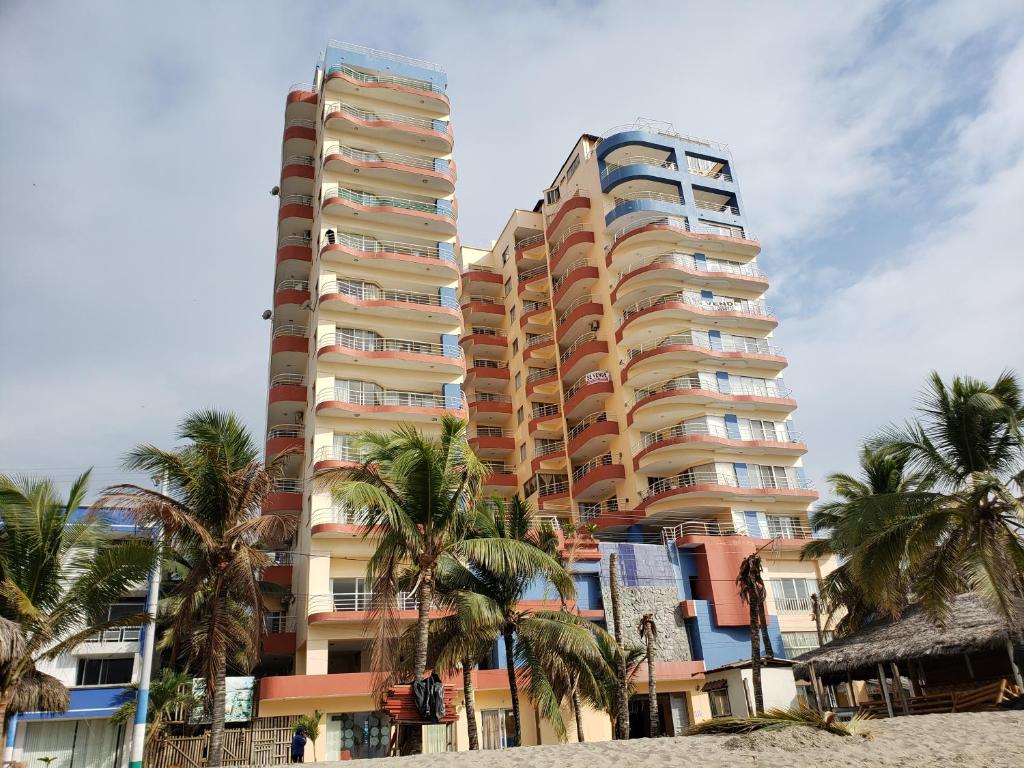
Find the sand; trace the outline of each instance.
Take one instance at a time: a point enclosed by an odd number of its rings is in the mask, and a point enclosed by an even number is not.
[[[752,766],[759,768],[843,768],[873,766],[987,768],[1021,768],[1024,764],[1024,712],[995,712],[991,713],[940,714],[873,721],[868,726],[873,738],[841,737],[802,727],[740,736],[702,736],[629,741],[527,747],[510,750],[432,754],[422,756],[359,761],[364,768],[634,768],[677,768],[690,765],[696,768],[716,768]],[[352,763],[319,763],[334,768]]]

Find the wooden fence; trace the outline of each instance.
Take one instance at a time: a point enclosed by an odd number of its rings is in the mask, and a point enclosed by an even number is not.
[[[226,728],[224,736],[224,766],[269,766],[289,763],[289,747],[296,717],[292,716],[257,718],[247,727]],[[166,736],[155,742],[147,752],[145,764],[147,768],[206,768],[209,742],[209,729],[202,734],[193,736]]]

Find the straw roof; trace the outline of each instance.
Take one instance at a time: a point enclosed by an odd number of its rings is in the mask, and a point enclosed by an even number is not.
[[[62,682],[56,678],[41,672],[34,670],[22,678],[15,690],[10,710],[16,712],[50,712],[54,713],[67,711],[70,705],[70,695],[68,690]]]
[[[12,660],[21,656],[25,649],[25,642],[20,625],[0,616],[0,665],[8,664]]]
[[[952,603],[948,618],[942,626],[934,623],[919,606],[912,606],[897,620],[878,621],[857,632],[836,639],[816,649],[796,657],[795,676],[799,679],[809,679],[809,665],[813,663],[816,674],[834,674],[872,667],[878,664],[927,657],[957,655],[1005,646],[1008,639],[1021,640],[1020,624],[1015,629],[981,596],[971,593],[957,596]],[[1020,609],[1020,616],[1024,621],[1024,604]]]

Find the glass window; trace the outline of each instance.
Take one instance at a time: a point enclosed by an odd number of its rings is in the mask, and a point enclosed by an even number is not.
[[[519,343],[518,339],[513,339],[512,348],[513,354],[518,353],[519,349]]]
[[[526,443],[519,445],[519,451],[520,461],[526,461]]]
[[[581,160],[578,154],[573,160],[567,170],[566,177],[568,179],[570,179],[580,165]]]
[[[520,406],[517,410],[517,424],[522,424],[524,420],[524,407]]]
[[[511,290],[511,281],[512,283],[511,276],[505,280],[504,285],[504,296],[506,297],[510,294]]]
[[[388,752],[390,733],[390,721],[388,715],[384,713],[357,712],[330,715],[326,728],[327,754],[325,759],[333,761],[340,760],[386,757]]]
[[[502,749],[516,746],[514,739],[515,730],[513,713],[511,709],[499,709],[481,710],[481,748],[492,750]]]
[[[545,197],[547,204],[553,204],[558,201],[560,196],[560,192],[558,188],[554,188],[547,191]]]
[[[516,390],[520,390],[522,386],[522,376],[521,372],[516,372],[514,381]]]
[[[131,682],[134,664],[134,656],[116,658],[85,658],[79,659],[76,677],[76,685],[86,686],[127,684]]]
[[[506,247],[503,251],[502,256],[502,265],[506,264],[508,259],[510,249],[507,245]]]
[[[712,716],[714,718],[727,717],[732,715],[728,689],[720,689],[708,692],[708,694]]]
[[[786,658],[791,659],[802,654],[815,649],[819,647],[816,631],[796,631],[794,632],[782,632],[781,635]],[[823,639],[828,643],[832,638],[832,632],[828,631],[823,631]]]

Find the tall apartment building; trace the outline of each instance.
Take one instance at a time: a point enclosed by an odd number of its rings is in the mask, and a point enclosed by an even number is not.
[[[374,543],[363,538],[355,511],[338,506],[313,482],[319,471],[355,461],[350,435],[412,423],[429,433],[446,411],[469,419],[472,446],[491,467],[487,493],[524,495],[550,520],[593,524],[601,541],[579,551],[574,571],[580,614],[608,625],[609,554],[619,553],[625,627],[633,636],[641,614],[655,613],[659,626],[658,687],[665,733],[722,711],[722,694],[703,690],[705,671],[749,657],[749,628],[734,583],[740,559],[762,546],[772,590],[768,606],[775,653],[801,645],[812,628],[807,601],[820,565],[798,561],[798,550],[808,536],[807,506],[814,497],[798,466],[805,448],[791,428],[792,401],[779,377],[786,363],[770,339],[777,322],[761,298],[768,284],[755,262],[760,247],[747,230],[730,157],[724,147],[657,130],[639,129],[581,138],[534,210],[516,210],[491,249],[459,247],[456,228],[455,169],[445,74],[434,65],[352,45],[330,43],[312,85],[292,87],[285,110],[268,406],[268,458],[289,449],[286,473],[265,512],[294,515],[302,521],[290,555],[282,555],[272,577],[292,592],[272,608],[260,672],[260,716],[325,712],[320,759],[381,756],[387,750],[387,721],[372,698],[366,565]],[[503,649],[496,648],[474,673],[477,711],[486,748],[507,744],[510,701]],[[429,749],[467,749],[465,716],[454,727],[432,726],[424,741]],[[550,724],[523,717],[524,743],[554,743]],[[584,718],[588,740],[611,738],[607,715],[588,711]],[[539,584],[530,605],[544,605],[552,595]],[[416,616],[411,602],[398,608],[408,623]],[[646,695],[634,702],[641,716]]]

